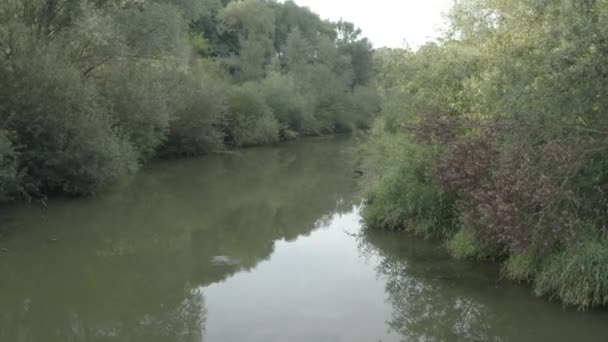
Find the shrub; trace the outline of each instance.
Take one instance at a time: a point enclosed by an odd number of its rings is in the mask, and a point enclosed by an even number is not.
[[[154,67],[141,64],[129,63],[116,63],[98,72],[98,89],[112,110],[111,114],[119,126],[143,160],[148,159],[153,156],[157,148],[165,139],[168,132],[170,115],[170,108],[168,108],[168,87],[164,86],[163,72]]]
[[[289,140],[293,137],[293,132],[300,132],[306,134],[310,134],[314,132],[314,126],[312,122],[314,119],[314,104],[312,100],[299,91],[293,78],[289,75],[281,75],[276,73],[272,73],[261,83],[260,88],[266,103],[270,107],[282,128],[281,132],[282,138]]]
[[[349,89],[344,81],[339,78],[332,70],[329,66],[321,64],[310,65],[312,64],[299,66],[295,74],[298,78],[299,86],[303,94],[312,100],[312,105],[314,109],[314,134],[332,133],[337,130],[351,130],[354,122],[350,117],[351,113],[348,111],[350,107]]]
[[[502,274],[509,279],[519,281],[532,281],[538,270],[537,259],[531,251],[527,250],[521,251],[513,251],[502,267]]]
[[[448,240],[447,247],[451,255],[457,259],[474,259],[482,257],[481,250],[475,237],[473,233],[466,229],[460,229],[455,235]]]
[[[370,128],[374,120],[381,109],[381,99],[376,89],[369,86],[359,86],[354,89],[354,91],[352,95],[351,110],[355,117],[354,125],[358,128],[365,129]]]
[[[272,112],[270,107],[266,104],[257,84],[253,83],[248,83],[241,86],[235,86],[228,98],[227,129],[228,137],[235,146],[251,146],[271,143],[279,141],[279,124]]]
[[[5,90],[11,95],[5,109],[9,114],[3,113],[8,128],[15,133],[15,145],[19,147],[21,165],[25,170],[26,192],[64,192],[70,194],[91,194],[101,189],[121,175],[137,168],[137,155],[128,141],[115,130],[108,110],[96,95],[96,90],[90,85],[82,82],[79,72],[49,50],[16,58],[11,73],[7,75],[10,80],[10,88]]]
[[[161,155],[199,155],[208,153],[221,147],[224,136],[221,128],[226,111],[226,92],[228,87],[215,76],[205,71],[203,66],[196,65],[187,73],[178,73],[176,79],[169,82],[172,86],[170,108],[175,111],[170,124],[169,135],[161,150]]]
[[[374,147],[381,150],[387,158],[378,168],[382,175],[372,184],[368,192],[364,217],[368,225],[374,227],[382,227],[394,230],[405,229],[429,237],[447,237],[453,234],[454,224],[454,198],[452,194],[444,191],[435,184],[431,176],[433,172],[432,162],[437,152],[431,147],[425,147],[413,144],[403,137],[396,135],[374,141],[381,146]]]

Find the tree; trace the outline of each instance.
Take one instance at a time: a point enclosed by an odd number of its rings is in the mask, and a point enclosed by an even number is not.
[[[86,195],[100,191],[122,176],[136,170],[140,164],[156,156],[199,155],[225,147],[257,145],[305,135],[345,131],[367,126],[367,115],[375,102],[371,90],[358,87],[369,80],[369,44],[348,24],[323,21],[316,14],[289,1],[284,3],[271,0],[101,0],[87,1],[65,0],[8,0],[0,2],[0,97],[0,195],[4,200],[16,194],[42,197],[55,193]],[[343,34],[338,42],[338,26]]]
[[[231,32],[238,35],[240,48],[238,57],[236,57],[236,62],[231,64],[235,69],[234,73],[237,80],[243,82],[251,80],[258,80],[264,77],[265,73],[265,66],[269,63],[274,52],[274,13],[270,7],[263,1],[249,0],[238,2],[232,2],[219,13],[219,17],[221,28],[223,32]]]

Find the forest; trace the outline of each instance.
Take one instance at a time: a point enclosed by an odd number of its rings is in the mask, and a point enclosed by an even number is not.
[[[347,132],[369,127],[381,106],[376,87],[372,87],[372,45],[354,25],[344,21],[330,22],[291,1],[257,0],[234,1],[222,0],[3,0],[0,6],[0,202],[43,199],[50,195],[91,195],[103,190],[121,177],[133,173],[152,158],[202,155],[228,148],[269,144],[299,137]]]
[[[608,104],[608,2],[601,0],[459,0],[449,15],[449,28],[438,42],[426,44],[419,49],[382,49],[376,52],[377,80],[383,100],[382,114],[373,126],[370,140],[364,147],[363,165],[367,173],[365,219],[370,227],[408,232],[445,241],[448,250],[455,258],[501,261],[503,277],[531,284],[537,294],[583,310],[608,304]]]

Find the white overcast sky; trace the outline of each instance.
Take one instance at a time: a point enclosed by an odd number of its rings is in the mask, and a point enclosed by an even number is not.
[[[294,0],[298,5],[308,7],[323,18],[335,21],[342,19],[352,22],[363,30],[363,34],[371,40],[375,47],[402,47],[404,40],[413,47],[417,47],[429,40],[437,37],[444,22],[443,14],[449,10],[455,0]]]

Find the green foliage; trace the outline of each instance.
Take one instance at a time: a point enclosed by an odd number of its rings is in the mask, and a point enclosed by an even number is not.
[[[476,239],[474,235],[469,230],[465,229],[460,229],[455,235],[448,240],[447,247],[450,253],[454,258],[462,260],[467,259],[475,259],[480,257],[481,253],[480,248]]]
[[[97,1],[8,0],[0,2],[0,156],[0,201],[15,195],[42,197],[56,192],[76,195],[93,194],[155,156],[201,155],[229,146],[251,146],[293,139],[299,136],[344,131],[369,126],[378,101],[371,89],[364,87],[371,77],[371,47],[351,23],[333,24],[295,3],[260,0],[233,1],[229,0],[103,0]],[[347,39],[338,39],[338,30],[353,31]]]
[[[427,237],[442,238],[450,237],[453,230],[453,197],[450,193],[444,192],[433,184],[432,175],[432,163],[436,152],[431,148],[424,148],[412,144],[405,139],[394,137],[381,137],[373,140],[373,151],[381,151],[382,155],[374,157],[384,159],[375,171],[381,174],[369,187],[364,215],[367,224],[372,227],[381,227],[393,230],[399,230],[404,229]]]
[[[237,146],[252,146],[272,143],[279,141],[279,131],[280,127],[279,123],[275,118],[270,107],[266,103],[256,84],[252,83],[248,83],[234,88],[228,99],[228,116],[226,121],[228,133],[228,138]]]
[[[368,145],[368,155],[385,155],[388,146],[394,146],[386,160],[399,160],[395,155],[404,154],[413,158],[411,162],[396,162],[388,169],[378,157],[366,157],[375,177],[370,183],[368,225],[425,231],[429,218],[410,208],[429,208],[429,201],[414,184],[420,171],[417,165],[421,151],[434,151],[424,158],[425,182],[429,193],[452,193],[454,201],[443,217],[453,217],[455,233],[448,242],[448,248],[456,257],[506,259],[503,271],[508,278],[532,282],[538,291],[583,309],[608,305],[608,270],[604,268],[606,244],[603,237],[608,216],[608,179],[606,172],[608,125],[605,113],[608,109],[606,73],[608,43],[608,3],[599,1],[540,1],[467,0],[457,2],[450,16],[452,27],[439,43],[429,43],[416,51],[383,49],[374,55],[378,82],[383,100],[383,110],[377,124],[376,136]],[[346,26],[340,36],[347,40],[354,33]]]
[[[352,122],[345,117],[348,103],[348,89],[345,83],[336,77],[333,73],[330,67],[324,64],[308,64],[298,66],[295,72],[296,78],[301,81],[302,92],[311,98],[313,102],[315,123],[314,132],[318,134],[325,133],[330,133],[340,129],[339,125],[350,127]]]
[[[251,0],[232,2],[219,13],[218,18],[222,26],[222,30],[235,33],[239,36],[240,49],[238,58],[233,64],[236,79],[242,82],[262,79],[265,75],[265,67],[269,62],[274,49],[274,13],[271,8],[265,1]]]
[[[351,98],[352,107],[349,112],[355,115],[354,125],[358,128],[362,128],[366,129],[371,128],[373,122],[377,115],[381,110],[381,99],[375,87],[368,86],[356,86]]]
[[[224,136],[222,129],[223,123],[227,110],[227,91],[228,87],[219,75],[210,72],[215,67],[204,64],[194,64],[188,72],[175,74],[174,79],[165,81],[171,88],[170,108],[175,108],[175,112],[170,124],[168,136],[160,151],[163,156],[188,156],[205,154],[221,148]]]
[[[531,281],[538,269],[537,261],[534,255],[531,251],[527,250],[525,251],[517,251],[512,253],[504,264],[502,270],[502,272],[506,278],[519,281]]]
[[[313,43],[310,41],[305,39],[297,27],[290,31],[287,37],[284,49],[284,59],[285,68],[293,70],[298,66],[309,63],[315,59],[311,54],[313,50]]]
[[[545,294],[558,299],[569,305],[575,305],[582,309],[587,309],[591,307],[604,306],[608,305],[608,243],[602,238],[589,238],[577,246],[570,247],[552,254],[543,263],[534,283],[536,292],[540,294]]]
[[[317,38],[319,34],[328,35],[334,35],[335,33],[331,23],[321,20],[318,15],[312,12],[307,7],[299,7],[293,0],[286,0],[283,4],[276,2],[271,4],[275,12],[275,49],[278,51],[286,51],[290,41],[294,42],[294,38],[288,38],[296,33],[300,36],[297,41],[303,43],[308,42],[312,42]]]
[[[127,135],[134,149],[141,155],[142,159],[146,159],[154,155],[157,148],[164,140],[169,128],[170,114],[171,114],[167,97],[170,93],[163,79],[163,73],[156,68],[145,65],[137,65],[123,63],[104,68],[97,73],[99,77],[98,88],[100,93],[111,106],[113,116],[123,132]]]
[[[373,72],[373,65],[372,60],[373,56],[371,43],[367,39],[357,40],[343,46],[342,50],[351,56],[354,77],[353,80],[353,86],[358,85],[367,85],[372,80]]]
[[[304,134],[309,134],[315,132],[315,126],[314,109],[312,99],[298,90],[297,83],[290,74],[284,75],[272,73],[261,83],[260,88],[265,101],[274,113],[282,128],[282,134],[288,131],[293,132],[300,132]]]
[[[53,192],[57,191],[72,194],[91,194],[103,188],[119,176],[136,169],[136,154],[130,145],[113,126],[109,111],[98,98],[94,88],[81,82],[80,73],[74,68],[70,67],[59,57],[52,55],[52,51],[42,51],[38,54],[20,57],[13,67],[7,78],[10,83],[5,88],[11,96],[2,116],[6,118],[5,125],[15,133],[15,144],[20,150],[19,158],[20,164],[25,170],[26,192],[46,191]]]

